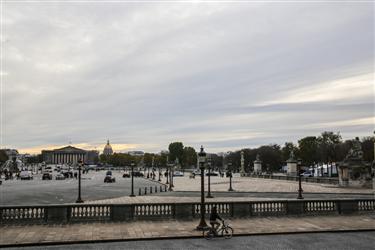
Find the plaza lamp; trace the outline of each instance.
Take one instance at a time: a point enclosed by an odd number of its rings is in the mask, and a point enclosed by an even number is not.
[[[204,186],[204,171],[206,159],[206,154],[204,151],[204,149],[202,145],[198,154],[198,159],[199,165],[201,172],[201,196],[200,213],[201,215],[199,225],[195,228],[198,230],[204,230],[208,228],[208,226],[205,220],[205,205]]]
[[[302,191],[301,175],[302,174],[301,167],[302,163],[301,159],[298,159],[297,164],[297,171],[299,184],[298,195],[297,199],[304,199],[302,195],[303,189]]]
[[[232,187],[232,175],[233,177],[232,172],[231,166],[232,168],[232,164],[230,161],[228,164],[229,169],[229,173],[230,185],[228,191],[234,191],[234,189]]]
[[[78,197],[76,201],[76,203],[83,203],[83,201],[81,197],[81,171],[82,163],[83,163],[81,159],[78,162]]]
[[[134,168],[135,164],[133,160],[131,163],[131,193],[130,197],[135,197],[134,190]]]

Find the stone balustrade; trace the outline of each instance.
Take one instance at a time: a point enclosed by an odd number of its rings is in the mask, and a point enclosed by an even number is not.
[[[167,219],[186,220],[198,219],[200,216],[200,203],[144,203],[140,204],[77,204],[55,205],[25,206],[0,206],[0,224],[53,224],[96,221],[112,221],[151,220],[163,220]],[[237,202],[207,202],[205,206],[207,215],[208,216],[213,206],[216,206],[219,214],[226,218],[231,218],[261,216],[280,216],[303,215],[313,215],[352,214],[368,212],[375,213],[375,199],[338,199],[336,200],[291,200],[259,201]]]
[[[294,181],[298,181],[299,178],[296,176],[281,175],[263,174],[247,174],[248,177],[257,178],[271,179],[282,180]],[[330,184],[337,185],[339,184],[339,182],[338,178],[320,177],[301,177],[301,181],[305,182],[316,183]]]

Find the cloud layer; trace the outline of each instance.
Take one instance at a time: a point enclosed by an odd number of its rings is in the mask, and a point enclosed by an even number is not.
[[[116,145],[131,145],[130,148],[156,152],[167,147],[170,141],[182,141],[197,148],[202,143],[210,152],[223,151],[272,143],[281,143],[309,135],[316,135],[325,130],[340,131],[345,138],[370,135],[374,129],[374,3],[209,3],[65,3],[19,3],[5,2],[3,6],[3,36],[1,42],[3,50],[2,91],[2,146],[17,148],[32,152],[41,148],[66,144],[70,141],[88,148],[102,147],[108,138]],[[130,147],[119,147],[123,151]]]

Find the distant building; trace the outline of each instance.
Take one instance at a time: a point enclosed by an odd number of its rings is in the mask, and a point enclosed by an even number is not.
[[[95,162],[98,158],[98,151],[91,150],[89,151],[70,146],[67,146],[62,148],[53,150],[42,150],[42,157],[44,162],[48,164],[74,164],[78,163],[79,160],[81,160],[86,164],[94,164]]]
[[[113,153],[112,147],[111,146],[109,142],[109,140],[107,140],[107,143],[104,148],[103,153],[105,155],[112,155]]]
[[[142,151],[129,151],[128,154],[132,156],[143,156],[144,154],[144,152]]]

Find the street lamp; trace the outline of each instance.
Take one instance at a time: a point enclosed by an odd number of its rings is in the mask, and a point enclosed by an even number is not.
[[[213,198],[213,196],[211,194],[210,184],[211,170],[211,157],[208,157],[208,193],[206,197],[207,198]]]
[[[167,190],[172,191],[173,191],[173,186],[174,188],[173,183],[173,175],[172,168],[173,164],[169,164],[169,173],[168,171],[169,177],[169,189]]]
[[[298,195],[297,199],[304,199],[302,195],[303,189],[302,191],[301,176],[301,167],[302,163],[301,159],[298,159],[297,164],[297,171],[299,183]]]
[[[134,192],[134,168],[135,164],[133,160],[131,163],[131,193],[130,197],[135,197]]]
[[[159,174],[157,175],[159,175],[158,180],[160,183],[161,179],[161,174],[160,163],[157,164]]]
[[[205,220],[205,205],[204,186],[204,171],[206,159],[206,154],[204,151],[203,146],[201,146],[200,151],[198,154],[198,161],[200,166],[201,174],[201,199],[200,210],[201,216],[199,225],[195,228],[198,230],[204,230],[209,227],[208,226]]]
[[[83,163],[81,159],[78,162],[78,197],[76,201],[76,203],[83,203],[83,200],[81,198],[81,167],[82,163]]]
[[[229,171],[230,185],[228,191],[234,191],[234,189],[232,187],[232,176],[233,176],[231,167],[232,165],[231,161],[230,163],[229,161],[228,166],[230,170]]]

